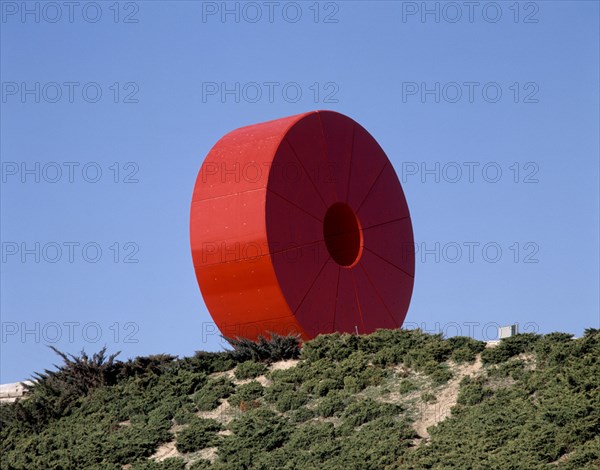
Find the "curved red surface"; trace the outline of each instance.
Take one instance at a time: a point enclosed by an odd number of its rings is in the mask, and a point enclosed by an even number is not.
[[[379,328],[399,328],[404,321],[412,293],[415,267],[413,234],[408,207],[395,171],[381,147],[363,127],[344,115],[329,111],[315,111],[241,128],[228,133],[209,152],[198,175],[192,199],[190,230],[193,261],[199,285],[208,309],[223,335],[253,338],[272,332],[282,334],[297,333],[307,340],[321,333],[342,332],[369,333]]]

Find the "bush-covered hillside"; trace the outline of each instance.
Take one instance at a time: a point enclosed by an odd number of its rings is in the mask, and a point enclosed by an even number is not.
[[[198,352],[194,357],[179,359],[164,354],[122,362],[102,351],[92,356],[62,356],[65,363],[56,370],[40,373],[27,398],[1,407],[1,469],[416,469],[595,469],[600,467],[600,331],[589,329],[581,339],[560,332],[542,336],[524,333],[501,341],[495,348],[462,336],[448,339],[414,330],[382,330],[367,336],[327,334],[304,344],[301,354],[295,338],[275,338],[257,345],[244,341],[232,341],[232,352],[214,353]]]

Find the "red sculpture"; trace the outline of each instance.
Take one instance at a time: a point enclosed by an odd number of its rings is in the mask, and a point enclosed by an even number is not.
[[[209,312],[224,335],[254,339],[269,332],[281,334],[298,333],[306,340],[322,333],[341,332],[368,333],[380,328],[397,328],[402,325],[410,302],[414,279],[414,242],[409,210],[395,171],[381,147],[363,127],[344,115],[329,111],[314,111],[233,130],[220,139],[208,154],[199,172],[192,199],[190,230],[193,261],[198,282]]]

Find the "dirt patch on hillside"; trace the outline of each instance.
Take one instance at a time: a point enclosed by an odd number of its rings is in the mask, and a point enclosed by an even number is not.
[[[276,362],[272,364],[271,363],[270,369],[271,371],[276,370],[283,370],[291,368],[296,366],[299,362],[299,360],[295,360],[292,359],[288,360],[284,360]]]
[[[176,441],[171,441],[160,446],[157,450],[149,459],[154,461],[159,462],[169,458],[182,458],[186,463],[186,468],[195,462],[200,459],[207,460],[212,463],[217,459],[218,451],[218,447],[209,447],[193,453],[185,454],[180,453],[176,448]]]
[[[413,424],[413,427],[420,437],[424,439],[429,439],[428,428],[437,424],[450,415],[451,408],[456,404],[461,380],[468,375],[473,377],[479,375],[482,370],[482,364],[480,355],[478,355],[474,363],[457,366],[454,370],[454,377],[448,381],[446,385],[434,392],[437,399],[435,403],[423,403],[419,405],[419,410],[418,417]]]
[[[254,378],[244,379],[233,379],[233,383],[237,386],[240,385],[244,385],[249,383],[255,381],[259,382],[263,387],[267,387],[271,385],[272,382],[264,375],[261,375]]]
[[[176,448],[176,441],[170,441],[159,446],[155,453],[148,458],[159,462],[168,458],[175,457],[182,457],[182,455]]]
[[[210,411],[200,411],[195,414],[199,417],[206,419],[212,419],[217,421],[225,425],[232,421],[233,419],[241,413],[239,409],[231,406],[227,400],[222,400],[221,404],[215,409]]]

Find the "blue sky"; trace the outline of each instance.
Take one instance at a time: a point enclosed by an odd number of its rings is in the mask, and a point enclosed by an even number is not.
[[[95,351],[104,345],[126,357],[152,353],[191,354],[198,349],[219,350],[222,344],[202,300],[193,271],[188,238],[189,208],[194,182],[204,156],[222,135],[237,127],[315,109],[331,109],[347,114],[368,129],[384,148],[402,182],[410,208],[418,247],[414,296],[405,325],[450,335],[466,334],[485,339],[495,338],[496,326],[518,322],[524,331],[568,331],[580,336],[586,327],[599,327],[599,3],[594,1],[476,2],[471,10],[461,2],[429,2],[425,13],[421,2],[361,1],[333,2],[227,2],[174,1],[47,3],[2,1],[1,40],[1,240],[1,383],[23,379],[57,361],[47,343],[69,352]]]

